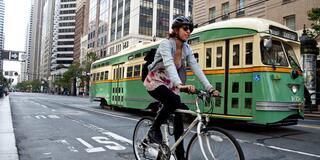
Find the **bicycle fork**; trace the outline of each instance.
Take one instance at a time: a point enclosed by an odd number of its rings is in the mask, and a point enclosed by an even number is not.
[[[201,134],[205,134],[206,133],[201,133],[201,127],[204,125],[202,121],[200,121],[197,126],[197,133],[199,141],[200,148],[203,155],[206,160],[209,160],[206,153],[205,152],[203,143],[202,139]],[[207,136],[203,136],[207,144],[207,149],[209,150],[210,154],[213,159],[213,160],[217,160],[216,159],[213,153],[210,145],[209,140]],[[208,121],[207,118],[206,116],[206,121]]]

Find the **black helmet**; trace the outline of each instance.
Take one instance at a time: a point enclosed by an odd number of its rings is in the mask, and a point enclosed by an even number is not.
[[[182,16],[178,16],[178,17],[174,19],[171,27],[172,29],[177,28],[179,28],[183,26],[184,25],[185,25],[189,26],[190,30],[190,32],[192,32],[194,27],[192,20],[190,17]]]

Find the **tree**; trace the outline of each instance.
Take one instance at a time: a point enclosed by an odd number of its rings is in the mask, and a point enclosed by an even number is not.
[[[68,91],[73,91],[71,90],[76,87],[72,86],[75,85],[75,79],[81,75],[82,71],[82,69],[80,67],[80,63],[76,61],[68,67],[67,71],[63,73],[62,77],[55,82],[55,84],[61,87],[62,87]],[[73,92],[72,94],[74,95],[75,93]]]
[[[86,83],[86,88],[90,88],[88,86],[90,80],[90,76],[88,75],[90,72],[91,68],[91,64],[99,58],[97,57],[95,52],[90,52],[86,55],[85,59],[81,65],[82,67],[82,71],[86,74],[82,74],[81,78],[80,76],[82,82],[86,82],[85,85]],[[87,91],[89,90],[84,90],[85,94],[87,94]]]
[[[307,14],[308,14],[308,20],[312,21],[311,28],[312,26],[313,31],[310,31],[309,29],[308,33],[311,37],[316,38],[320,33],[320,8],[311,8],[313,9],[309,10]]]

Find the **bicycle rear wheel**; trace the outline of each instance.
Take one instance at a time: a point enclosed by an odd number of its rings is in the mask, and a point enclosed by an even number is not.
[[[244,155],[242,150],[239,144],[233,136],[225,131],[225,130],[215,127],[210,127],[203,129],[201,132],[201,137],[205,154],[209,160],[213,159],[216,160],[244,160]],[[200,146],[199,139],[197,134],[195,134],[192,138],[188,146],[187,153],[187,159],[190,160],[205,160],[205,156],[202,154]]]
[[[148,142],[147,135],[149,130],[153,123],[153,118],[149,117],[145,117],[141,119],[140,119],[136,125],[134,130],[133,137],[133,146],[134,154],[137,160],[143,160],[148,159],[152,160],[156,159],[158,152],[157,148]]]

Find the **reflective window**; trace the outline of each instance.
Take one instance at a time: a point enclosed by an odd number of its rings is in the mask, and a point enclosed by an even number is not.
[[[233,59],[233,66],[238,66],[239,64],[239,62],[240,58],[239,60],[240,52],[240,45],[238,44],[234,45],[233,46],[233,54],[232,52]]]
[[[251,42],[250,43],[246,43],[245,47],[246,46],[245,60],[245,64],[248,65],[254,64],[252,62],[253,56],[252,58],[253,53],[252,55],[253,51],[252,53],[253,47],[253,46]]]
[[[206,66],[207,68],[211,68],[212,64],[212,48],[206,48]]]
[[[292,68],[297,69],[301,71],[301,68],[298,61],[294,51],[291,46],[285,43],[283,43],[284,47],[288,57],[289,62]]]
[[[219,47],[217,47],[216,56],[216,67],[222,67],[222,60],[223,56],[222,51],[223,53],[223,47],[221,46]]]
[[[269,48],[264,47],[263,40],[262,40],[260,44],[261,51],[262,63],[267,64],[265,65],[283,66],[288,66],[288,63],[285,56],[285,53],[280,42],[275,40],[272,40],[272,46],[273,47]]]
[[[134,68],[134,77],[136,77],[140,76],[140,65],[135,65]]]

